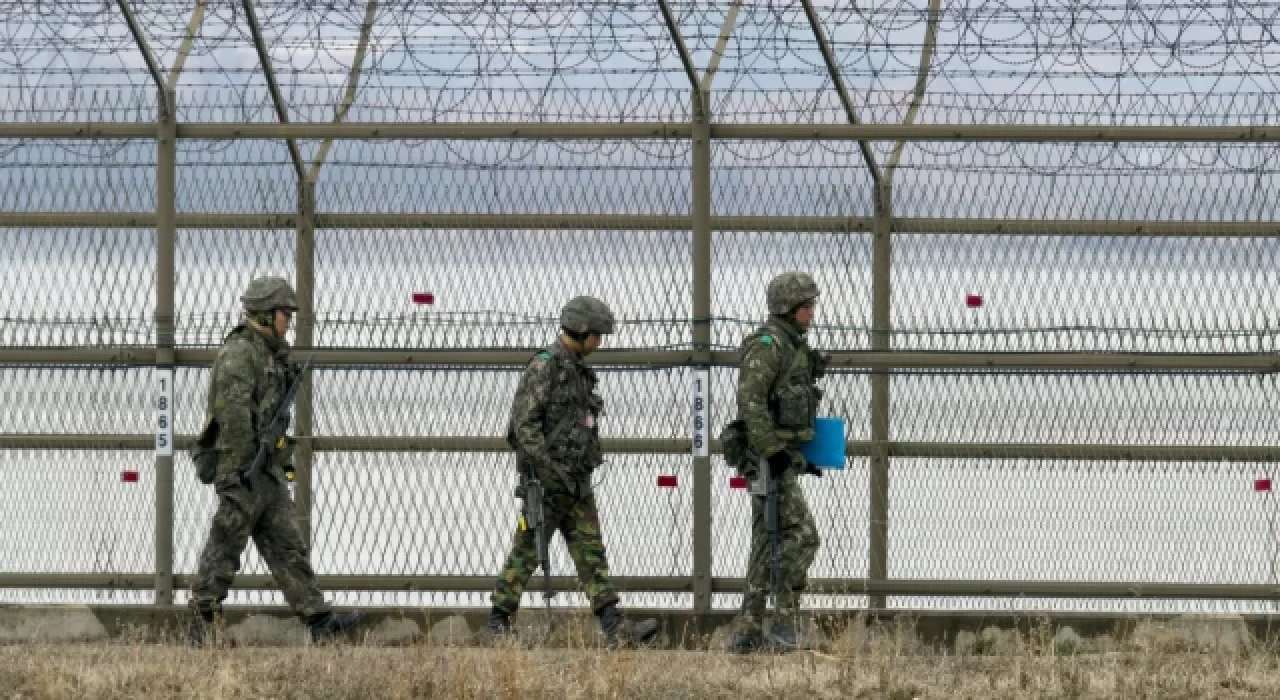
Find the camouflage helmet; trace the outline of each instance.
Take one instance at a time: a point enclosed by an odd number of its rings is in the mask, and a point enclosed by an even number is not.
[[[768,309],[771,314],[780,315],[789,313],[798,307],[817,298],[820,294],[819,288],[809,274],[801,272],[786,272],[777,276],[770,281],[766,294]]]
[[[251,313],[260,312],[268,312],[278,309],[298,310],[298,303],[294,290],[286,280],[280,277],[262,277],[252,280],[241,297],[245,310]]]
[[[562,327],[575,333],[594,333],[603,335],[612,334],[615,329],[615,317],[607,305],[601,300],[588,296],[579,296],[568,301],[561,310],[560,321]]]

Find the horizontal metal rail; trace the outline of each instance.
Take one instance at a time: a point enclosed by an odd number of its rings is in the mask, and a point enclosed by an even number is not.
[[[313,365],[317,367],[356,367],[360,366],[393,367],[524,367],[538,350],[434,349],[338,349],[316,348]],[[139,346],[135,348],[0,348],[0,364],[41,365],[105,365],[150,366],[155,364],[155,352],[153,348]],[[633,367],[669,367],[689,365],[692,361],[693,351],[600,350],[588,360],[594,365]],[[217,351],[211,348],[188,348],[175,350],[175,365],[197,367],[209,366]],[[295,349],[297,355],[310,354],[310,349]]]
[[[831,353],[831,366],[838,369],[1048,371],[1109,371],[1272,372],[1280,370],[1280,355],[1268,353],[1149,353],[1035,352],[839,351]],[[523,367],[537,349],[518,350],[488,349],[355,349],[316,348],[314,362],[317,367],[441,368],[453,367]],[[132,348],[12,347],[0,348],[0,365],[57,366],[85,365],[102,366],[154,366],[155,349],[141,346]],[[589,363],[602,367],[661,369],[691,365],[695,359],[693,350],[619,350],[602,350],[589,357]],[[217,350],[209,348],[175,350],[175,363],[180,366],[199,367],[208,366]],[[738,365],[739,352],[712,352],[712,364],[725,368]],[[297,354],[312,352],[308,349],[296,349]]]
[[[1076,461],[1211,462],[1252,463],[1280,461],[1280,446],[1212,445],[1075,444],[1069,443],[992,443],[895,441],[889,443],[889,456],[901,458],[1045,460]],[[510,451],[505,438],[497,436],[316,436],[299,439],[308,441],[316,452],[371,452],[375,453],[448,452],[484,453]],[[0,435],[0,449],[22,450],[121,451],[146,451],[154,448],[154,436],[139,434],[61,434],[10,433]],[[684,438],[607,438],[602,441],[603,452],[614,454],[685,455],[691,453],[691,440]],[[846,456],[852,458],[870,457],[871,442],[854,440],[846,442]],[[175,445],[184,450],[192,444],[194,435],[175,436]],[[720,442],[714,439],[710,448],[716,455],[722,452]]]
[[[1280,585],[1260,584],[1121,582],[1057,581],[1001,581],[926,579],[890,579],[882,581],[855,579],[810,579],[808,592],[812,594],[990,597],[1198,599],[1280,600]],[[494,576],[321,575],[317,576],[319,587],[329,591],[442,592],[483,592],[493,590]],[[112,573],[0,573],[0,588],[151,590],[155,584],[154,574],[142,573],[116,574]],[[616,576],[610,578],[621,592],[692,593],[692,577],[640,577]],[[263,575],[242,575],[235,578],[234,588],[251,590],[276,589],[277,585],[272,577]],[[712,592],[725,594],[740,593],[745,590],[745,579],[718,577],[712,579]],[[579,591],[579,583],[572,577],[551,577],[554,591]],[[174,575],[174,587],[190,587],[194,576]]]
[[[831,366],[836,368],[903,369],[954,369],[958,370],[983,369],[1018,370],[1143,370],[1194,371],[1198,370],[1271,371],[1280,370],[1280,355],[1261,353],[1194,354],[1190,353],[1135,353],[1045,352],[1041,353],[995,352],[951,352],[917,351],[867,352],[832,352]],[[734,365],[738,364],[738,353],[712,353],[717,364]]]
[[[1257,463],[1280,460],[1280,446],[1208,445],[1077,444],[1063,443],[969,443],[892,441],[888,443],[889,456],[900,458],[973,459],[997,459],[1087,461],[1199,462]],[[869,443],[854,443],[847,445],[847,453],[856,456],[869,456]]]
[[[1221,238],[1280,236],[1280,222],[1113,220],[962,219],[906,217],[892,219],[895,234],[969,234],[1027,236],[1119,236]],[[316,229],[423,230],[536,230],[691,231],[692,217],[680,215],[607,214],[545,214],[407,213],[318,213],[315,217]],[[716,216],[712,218],[712,230],[726,232],[869,233],[874,220],[868,217],[798,216]],[[0,228],[155,228],[156,214],[149,212],[0,212]],[[297,215],[288,213],[189,213],[176,216],[176,226],[181,229],[228,230],[296,230]]]
[[[435,576],[323,575],[317,576],[319,586],[327,590],[453,592],[492,591],[497,576]],[[154,587],[155,574],[125,573],[0,573],[0,588],[29,588],[36,589],[59,588],[133,590],[148,590]],[[621,591],[692,592],[691,580],[676,577],[625,577],[611,576],[610,580]],[[279,586],[271,575],[237,575],[233,588],[253,590],[274,589]],[[579,591],[578,579],[570,577],[551,577],[553,589],[560,591]],[[189,588],[195,577],[189,574],[174,575],[174,587]]]
[[[389,453],[412,452],[509,452],[510,448],[504,437],[496,436],[311,436],[297,439],[310,443],[314,452],[366,452]],[[0,449],[99,451],[104,450],[141,451],[154,449],[154,437],[143,434],[65,434],[9,433],[0,435]],[[683,454],[691,451],[691,440],[659,438],[630,438],[616,439],[604,438],[601,446],[605,452],[617,454]],[[175,446],[185,450],[193,444],[195,435],[175,435]]]
[[[349,123],[208,123],[190,122],[177,124],[177,136],[181,139],[228,140],[245,139],[318,139],[403,140],[551,139],[589,140],[598,139],[689,139],[692,135],[692,125],[679,123],[591,123],[553,122],[503,123],[492,122],[456,123]],[[0,139],[150,139],[155,137],[157,127],[151,123],[74,123],[9,123],[0,124]]]
[[[765,140],[846,140],[1030,142],[1223,142],[1254,143],[1280,141],[1280,127],[1263,125],[1221,126],[1108,126],[1009,124],[841,124],[720,123],[709,126],[712,139]],[[190,122],[177,124],[177,138],[217,140],[244,139],[318,139],[398,140],[555,139],[578,140],[606,139],[692,139],[692,123],[662,122],[606,123],[590,122],[318,123],[268,123]],[[84,122],[38,123],[8,122],[0,125],[0,139],[151,139],[156,137],[157,125],[143,122]]]

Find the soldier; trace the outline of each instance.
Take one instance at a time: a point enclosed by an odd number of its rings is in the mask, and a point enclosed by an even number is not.
[[[307,547],[295,522],[285,474],[292,471],[292,442],[277,444],[260,472],[249,479],[245,472],[258,450],[262,431],[299,371],[288,363],[289,346],[285,338],[298,305],[294,291],[285,280],[276,276],[253,279],[241,298],[245,313],[244,321],[229,333],[213,364],[208,403],[208,419],[202,442],[209,436],[216,467],[210,476],[218,496],[218,505],[189,598],[193,613],[187,640],[193,646],[202,646],[240,565],[240,558],[251,535],[291,607],[307,623],[313,641],[327,641],[355,625],[358,613],[334,614],[316,584],[315,575],[309,563]]]
[[[586,296],[573,298],[563,307],[560,318],[562,332],[557,343],[538,353],[524,372],[514,399],[509,424],[508,439],[516,453],[521,482],[516,495],[524,500],[528,470],[533,470],[544,491],[543,510],[548,540],[557,528],[564,538],[582,586],[600,623],[608,647],[647,642],[657,634],[657,620],[625,621],[617,607],[619,598],[609,579],[607,561],[590,474],[602,463],[597,422],[604,405],[596,391],[597,377],[583,359],[601,345],[603,335],[614,333],[615,320],[611,311],[602,301]],[[507,564],[497,580],[488,627],[495,636],[511,635],[511,617],[518,608],[523,591],[538,564],[538,543],[535,529],[517,527]]]
[[[822,475],[799,452],[800,443],[813,439],[817,405],[822,393],[814,381],[825,373],[826,358],[810,348],[805,336],[813,320],[819,289],[810,275],[791,271],[775,277],[767,287],[768,321],[744,340],[737,393],[738,419],[745,424],[748,459],[743,470],[752,483],[751,497],[752,529],[746,593],[734,627],[733,650],[743,654],[766,649],[785,651],[798,648],[797,631],[800,597],[807,584],[807,573],[819,546],[819,534],[797,477],[801,474]],[[777,553],[771,552],[766,514],[767,482],[777,479]],[[764,638],[762,626],[770,584],[771,555],[777,556],[777,590],[773,590],[776,609],[769,641]]]

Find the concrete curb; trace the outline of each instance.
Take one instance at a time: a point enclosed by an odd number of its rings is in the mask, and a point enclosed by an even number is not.
[[[814,614],[813,635],[824,644],[856,649],[893,634],[911,645],[964,653],[1001,644],[974,645],[974,639],[995,639],[998,629],[1026,637],[1081,640],[1104,639],[1141,646],[1156,643],[1202,648],[1222,639],[1234,649],[1280,642],[1280,615],[1127,615],[1088,613],[1034,614],[956,612],[889,612],[870,618],[864,610]],[[100,642],[114,640],[155,643],[182,641],[189,614],[187,607],[136,605],[73,605],[33,606],[0,604],[0,644]],[[472,608],[361,608],[363,620],[348,642],[379,646],[426,644],[438,646],[480,645],[490,643],[485,627],[489,610]],[[225,614],[226,636],[240,646],[295,646],[309,643],[303,625],[289,610],[278,607],[227,607]],[[703,649],[720,647],[735,611],[725,609],[700,618],[689,611],[633,609],[628,614],[633,617],[655,617],[661,622],[661,647]],[[519,613],[515,621],[526,637],[553,646],[598,644],[595,621],[586,610],[567,609],[554,612],[556,633],[546,638],[546,615],[542,610],[530,609]],[[1153,629],[1162,636],[1152,643]]]

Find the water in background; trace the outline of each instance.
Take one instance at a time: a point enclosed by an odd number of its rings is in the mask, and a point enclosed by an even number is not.
[[[1253,489],[1272,464],[894,459],[891,472],[890,577],[912,578],[1251,583],[1276,583],[1275,497]],[[946,350],[1274,352],[1276,241],[1272,240],[1016,238],[917,235],[896,243],[893,297],[897,347]],[[548,342],[559,303],[588,292],[608,300],[626,322],[614,347],[687,347],[689,308],[687,233],[337,231],[318,233],[318,343],[353,347],[535,347]],[[904,373],[892,379],[892,437],[900,441],[1275,445],[1277,385],[1273,374]],[[315,456],[314,562],[319,573],[495,575],[504,559],[517,506],[510,455],[475,453],[322,453]],[[153,565],[152,458],[150,452],[104,451],[7,451],[0,455],[0,567],[23,572],[147,572]],[[0,325],[5,344],[147,344],[148,326],[127,312],[149,303],[150,239],[126,230],[100,240],[104,257],[8,260],[0,306],[16,316]],[[339,368],[315,372],[316,434],[380,436],[501,435],[518,375],[514,370]],[[716,240],[715,344],[730,348],[760,317],[766,280],[783,269],[809,269],[824,289],[814,344],[831,350],[868,348],[870,241],[860,234],[720,234]],[[612,455],[596,476],[611,567],[616,576],[688,575],[691,571],[691,458],[680,455]],[[0,432],[144,434],[150,430],[150,371],[145,368],[0,368]],[[184,232],[179,255],[179,311],[184,343],[215,344],[228,327],[240,288],[253,274],[290,272],[292,234],[284,232]],[[603,370],[605,437],[687,437],[691,374],[686,368]],[[852,457],[844,469],[805,482],[823,539],[813,578],[865,577],[867,570],[867,462]],[[743,575],[749,522],[746,494],[729,488],[729,472],[717,458],[713,478],[715,576]],[[192,573],[215,500],[180,457],[175,508],[176,571]],[[1261,609],[1251,603],[898,599],[893,604],[932,607]],[[867,439],[869,380],[856,370],[824,379],[824,412],[847,418],[851,440]],[[207,370],[180,369],[174,414],[178,434],[194,433],[203,414]],[[483,594],[349,593],[335,599],[362,604],[486,604]],[[147,600],[150,594],[8,590],[2,600]],[[714,369],[712,390],[714,431],[731,416],[736,370]],[[630,605],[688,605],[687,595],[633,594]],[[94,234],[53,232],[78,250]],[[555,545],[554,572],[572,571],[566,551]],[[236,602],[278,600],[278,594],[245,591]],[[433,291],[435,306],[413,307],[414,291]],[[660,474],[678,475],[675,490],[655,486]],[[266,572],[251,550],[244,571]],[[125,469],[141,473],[137,484],[120,481]],[[818,604],[858,603],[855,598],[815,599]],[[57,279],[57,285],[37,290],[30,282]],[[983,295],[980,309],[965,302],[971,294]]]

